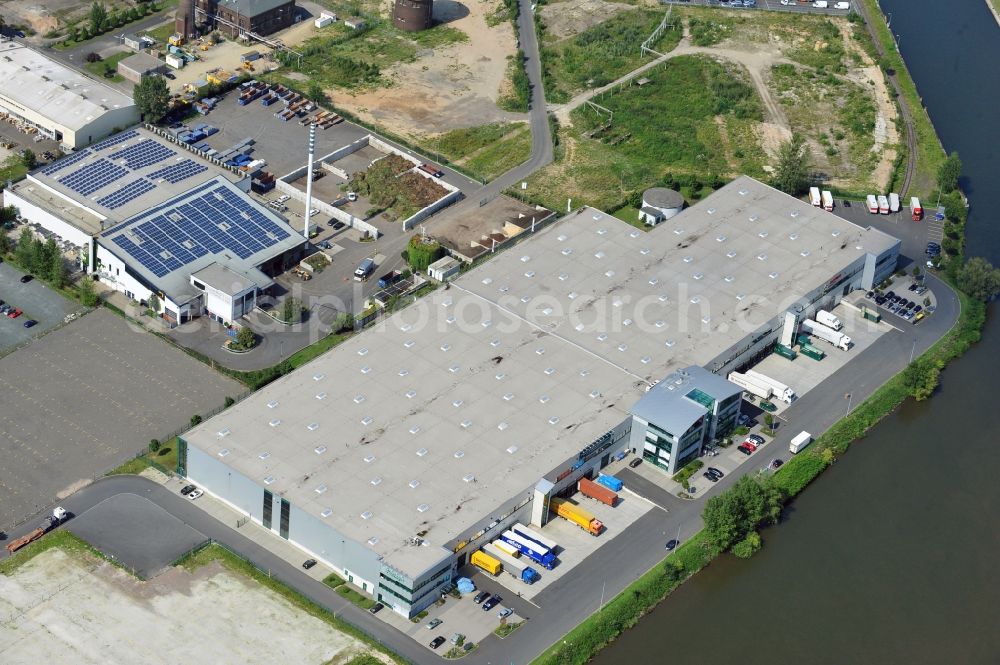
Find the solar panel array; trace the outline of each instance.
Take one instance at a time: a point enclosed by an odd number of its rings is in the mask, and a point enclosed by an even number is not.
[[[138,131],[134,130],[130,130],[111,137],[91,146],[91,150],[95,152],[120,144],[139,135]]]
[[[157,179],[162,178],[171,183],[176,183],[187,178],[201,173],[207,170],[206,166],[197,163],[190,159],[186,159],[182,161],[160,169],[148,175],[149,179]]]
[[[124,166],[132,170],[136,170],[155,164],[177,154],[173,150],[151,139],[145,139],[133,145],[108,155],[108,159],[117,161],[121,159],[125,160]]]
[[[67,167],[79,162],[92,154],[89,149],[84,149],[79,152],[49,164],[41,169],[41,173],[47,175],[51,175]]]
[[[63,185],[85,197],[107,186],[113,182],[129,173],[128,169],[114,164],[106,159],[102,158],[94,162],[82,167],[60,180]]]
[[[205,255],[229,251],[245,259],[289,237],[290,233],[272,220],[248,201],[235,193],[224,184],[207,183],[196,196],[184,198],[184,202],[166,205],[150,213],[146,219],[115,235],[111,240],[159,278],[179,269]]]
[[[112,193],[97,200],[98,204],[109,209],[115,209],[124,205],[138,197],[155,188],[156,186],[145,179],[139,178]]]

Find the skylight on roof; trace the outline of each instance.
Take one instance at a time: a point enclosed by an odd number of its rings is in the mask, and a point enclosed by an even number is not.
[[[320,485],[314,489],[314,493],[321,494],[327,491],[327,485],[323,484]]]
[[[269,485],[273,483],[275,480],[274,476],[270,475],[269,475],[265,477],[264,476],[263,481],[265,485]]]
[[[766,231],[761,231],[758,235],[760,238],[765,239],[768,237],[768,232]]]
[[[360,421],[362,425],[367,426],[373,423],[373,418],[369,416],[366,416]]]
[[[693,257],[689,255],[683,257],[683,261],[686,263],[689,263],[693,261]]]
[[[684,231],[685,230],[681,227],[678,227],[672,230],[675,235],[681,235]]]
[[[372,368],[369,366],[365,366],[361,368],[360,372],[365,375],[371,372]]]
[[[360,517],[365,520],[370,520],[373,516],[373,512],[371,511],[365,511],[361,513]]]
[[[706,212],[708,213],[706,214],[713,215],[715,212],[715,208],[708,208]]]
[[[273,420],[269,421],[269,425],[272,427],[276,427],[280,425],[282,420],[278,419],[271,419]]]
[[[759,219],[758,215],[754,214],[754,215],[749,216],[748,220],[751,222],[755,222]]]
[[[374,455],[369,454],[363,458],[363,461],[370,464],[371,463],[377,459]]]
[[[550,402],[550,397],[546,395],[541,395],[543,396],[540,396],[538,401],[543,404],[548,402],[549,400]]]
[[[413,347],[415,343],[414,340],[411,339],[404,342],[403,346],[408,349]]]
[[[412,489],[416,489],[421,484],[419,480],[415,479],[412,479],[408,484],[408,486]]]
[[[378,486],[382,481],[382,477],[380,476],[376,476],[370,480],[370,484],[374,486]]]
[[[400,377],[404,377],[408,375],[409,371],[407,369],[403,368],[399,370],[398,374]]]
[[[482,284],[487,285],[491,284],[493,280],[489,277],[487,277],[482,280]]]
[[[417,396],[417,392],[414,390],[410,390],[405,393],[406,398],[412,399]]]
[[[548,421],[550,425],[554,425],[558,423],[560,419],[559,418],[558,416],[553,416],[548,419]]]
[[[426,512],[430,508],[428,504],[425,503],[418,505],[417,510],[418,512],[422,513]]]
[[[359,394],[354,397],[354,402],[358,404],[359,404],[365,401],[365,395],[361,394]]]
[[[804,250],[799,254],[803,257],[807,257],[810,255],[810,251],[808,250]]]
[[[505,450],[509,454],[513,454],[517,452],[518,448],[516,445],[512,445]]]
[[[317,400],[322,400],[326,398],[328,393],[324,392],[320,392],[315,396]]]
[[[506,393],[502,398],[506,401],[511,401],[514,397],[514,393]]]
[[[262,452],[258,455],[259,459],[264,460],[268,459],[271,455],[269,452],[265,451],[263,452]]]
[[[409,429],[409,433],[412,435],[418,434],[421,430],[421,429],[418,425],[414,425]]]
[[[524,276],[527,278],[532,278],[535,274],[535,272],[530,270],[524,273]]]
[[[473,424],[471,420],[463,420],[460,425],[464,429],[468,429]]]
[[[790,241],[791,240],[793,241],[798,239],[799,235],[797,233],[793,233],[788,236]]]
[[[380,540],[376,537],[372,537],[368,539],[367,543],[371,546],[372,546],[376,545],[379,541]]]
[[[756,258],[761,261],[766,261],[768,257],[767,258],[767,254],[761,253],[763,254],[758,254]]]
[[[417,449],[416,454],[418,457],[422,457],[426,456],[429,452],[427,448],[422,448],[418,450]]]
[[[728,283],[732,283],[735,278],[731,275],[727,275],[724,277],[724,281]]]
[[[442,352],[446,352],[450,350],[451,346],[451,345],[447,343],[444,343],[439,347]]]
[[[665,341],[665,346],[669,348],[673,347],[675,345],[675,341],[669,339]]]
[[[501,431],[505,431],[509,426],[507,422],[503,421],[505,422],[500,422],[497,427],[497,429]]]
[[[777,272],[770,272],[768,276],[772,279],[776,279],[779,275],[779,273]]]
[[[665,321],[661,320],[657,320],[654,324],[657,328],[661,328],[665,326]]]
[[[369,349],[365,348],[360,348],[357,353],[359,356],[363,356],[367,355]]]
[[[313,422],[308,425],[307,428],[310,431],[314,431],[320,427],[319,423]]]
[[[609,270],[605,272],[605,276],[609,278],[610,278],[614,277],[615,273],[615,271],[613,270]]]
[[[318,454],[322,454],[327,451],[327,447],[322,445],[315,447],[314,449],[314,453]]]
[[[561,250],[562,255],[567,256],[571,255],[573,250],[570,248],[563,248],[565,249]]]
[[[326,518],[330,517],[333,513],[332,509],[328,508],[326,508],[320,513],[321,517]]]
[[[733,250],[727,252],[726,256],[731,259],[736,257],[737,256],[737,252]]]
[[[464,402],[462,399],[457,399],[453,401],[453,406],[457,408],[461,406]]]
[[[272,409],[277,407],[279,403],[275,400],[272,400],[267,403],[268,408]]]
[[[579,375],[582,377],[586,377],[590,374],[590,370],[585,368],[584,368],[579,371]]]
[[[220,457],[224,457],[230,454],[230,450],[228,448],[224,448],[219,451],[218,456]]]
[[[530,261],[531,259],[532,258],[528,255],[525,255],[520,258],[520,261],[525,263]]]
[[[475,480],[475,476],[472,474],[468,474],[464,476],[463,476],[462,480],[467,483],[471,483]]]
[[[544,374],[548,375],[552,375],[555,371],[556,370],[552,367],[548,367],[544,370]]]
[[[597,230],[597,234],[601,236],[606,235],[607,231],[607,229],[602,227]]]
[[[217,433],[220,438],[223,438],[231,434],[231,430],[228,428],[224,428]]]
[[[453,454],[454,458],[459,459],[463,458],[465,455],[464,451],[460,450],[458,450]]]
[[[498,339],[494,339],[490,341],[490,346],[494,348],[498,347],[500,344],[500,340]]]
[[[325,374],[322,373],[318,373],[313,376],[314,381],[319,381],[325,378]]]

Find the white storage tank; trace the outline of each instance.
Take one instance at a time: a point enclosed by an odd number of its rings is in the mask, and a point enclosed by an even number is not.
[[[684,198],[680,193],[670,189],[659,187],[647,189],[643,194],[642,204],[638,218],[651,226],[671,218],[681,212],[684,206]]]

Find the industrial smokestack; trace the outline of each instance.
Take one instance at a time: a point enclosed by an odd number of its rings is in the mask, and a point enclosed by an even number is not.
[[[304,214],[305,221],[304,226],[304,237],[308,240],[309,236],[311,203],[312,194],[313,172],[315,145],[315,136],[316,128],[315,124],[310,124],[309,131],[308,158],[307,171],[306,202]]]

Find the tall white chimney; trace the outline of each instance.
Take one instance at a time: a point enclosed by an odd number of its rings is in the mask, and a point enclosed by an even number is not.
[[[313,174],[315,147],[315,136],[316,128],[315,124],[310,124],[309,131],[308,157],[307,174],[306,197],[304,216],[304,236],[308,241],[309,235],[310,224],[311,216],[310,218],[312,192]]]

